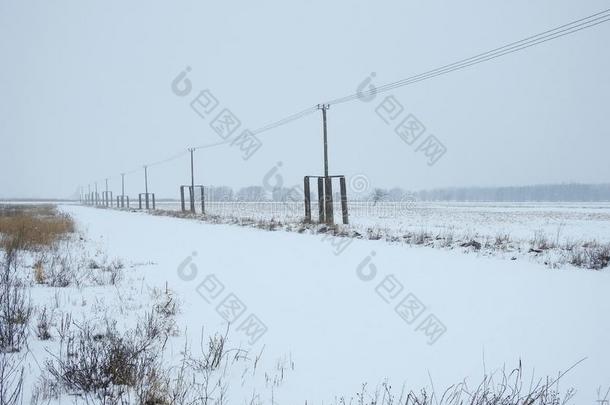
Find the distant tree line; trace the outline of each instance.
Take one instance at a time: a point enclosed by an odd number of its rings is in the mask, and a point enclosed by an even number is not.
[[[418,201],[481,201],[504,202],[595,202],[610,201],[610,184],[586,184],[571,183],[567,184],[557,184],[522,186],[504,187],[466,187],[444,188],[420,191],[415,194]]]
[[[510,202],[610,202],[610,184],[589,184],[569,183],[567,184],[554,184],[504,187],[454,187],[415,191],[409,191],[396,187],[388,189],[376,188],[363,193],[351,193],[348,189],[348,199],[353,200],[365,200],[377,202],[384,201],[402,201],[406,199],[420,201],[471,201]],[[278,188],[270,191],[261,186],[247,186],[236,190],[227,186],[211,186],[205,188],[206,200],[211,201],[299,201],[302,196],[302,189]],[[316,200],[317,196],[314,189],[312,189],[312,200]],[[333,197],[338,201],[340,197],[337,191]]]

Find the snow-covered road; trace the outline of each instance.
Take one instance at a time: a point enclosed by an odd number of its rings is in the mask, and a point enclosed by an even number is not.
[[[274,395],[278,404],[318,404],[332,402],[336,396],[352,396],[365,382],[374,387],[387,379],[397,388],[404,382],[413,390],[430,383],[430,375],[438,391],[467,377],[473,384],[481,380],[484,364],[488,370],[516,366],[521,358],[525,369],[541,377],[565,370],[582,358],[588,358],[562,379],[561,387],[578,389],[577,403],[588,404],[597,400],[597,387],[610,387],[610,272],[569,268],[554,270],[523,260],[512,261],[428,248],[392,245],[382,241],[354,240],[339,254],[336,240],[305,234],[266,231],[235,226],[203,224],[197,221],[75,206],[61,207],[72,214],[89,237],[105,246],[110,254],[132,262],[155,263],[144,267],[146,284],[162,287],[167,283],[183,301],[179,322],[195,338],[203,325],[209,332],[225,330],[223,315],[234,320],[229,337],[234,345],[248,345],[251,340],[256,351],[263,347],[269,366],[284,355],[296,364]],[[178,352],[180,339],[173,350]]]

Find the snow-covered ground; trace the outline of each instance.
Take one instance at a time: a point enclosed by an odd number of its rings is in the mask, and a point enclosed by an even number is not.
[[[471,203],[449,202],[358,202],[348,203],[350,224],[357,229],[363,230],[369,227],[384,228],[393,232],[410,231],[423,231],[442,234],[454,233],[456,237],[471,235],[494,237],[500,235],[508,235],[513,240],[526,241],[542,235],[555,242],[561,243],[595,239],[600,242],[610,242],[610,203],[511,203],[483,202]],[[209,202],[206,207],[207,213],[225,216],[248,217],[255,219],[297,220],[303,219],[303,202]],[[159,202],[158,209],[179,210],[181,204],[173,202]],[[335,203],[336,221],[340,220],[341,207]],[[313,202],[312,211],[315,218],[317,207]]]
[[[610,299],[610,273],[572,268],[552,269],[525,260],[513,261],[453,251],[393,245],[382,241],[355,240],[339,255],[328,237],[203,223],[198,221],[77,206],[60,207],[72,215],[87,236],[86,245],[111,257],[119,257],[126,265],[124,280],[117,287],[95,287],[67,290],[36,287],[31,295],[38,304],[60,300],[78,313],[106,310],[120,322],[125,322],[152,303],[150,292],[171,289],[182,305],[177,318],[179,334],[168,341],[168,359],[180,353],[187,338],[197,344],[202,326],[207,333],[226,330],[225,317],[234,318],[229,334],[231,345],[251,348],[252,353],[263,351],[260,368],[271,375],[281,369],[285,375],[274,385],[266,379],[253,383],[263,399],[273,395],[276,404],[329,404],[341,396],[352,397],[366,383],[373,388],[387,380],[398,389],[404,382],[412,390],[434,383],[437,392],[466,378],[476,386],[485,370],[517,366],[521,359],[525,370],[540,377],[557,375],[583,358],[587,358],[560,380],[560,388],[577,388],[576,404],[596,403],[598,387],[610,387]],[[427,217],[407,226],[441,226],[447,217],[464,226],[500,228],[512,234],[523,231],[528,234],[540,226],[552,231],[562,223],[562,232],[607,239],[609,207],[596,205],[562,206],[497,206],[463,205],[451,209],[426,206]],[[45,342],[35,341],[29,343],[39,365],[43,363]],[[245,391],[233,395],[229,403],[246,403]],[[37,376],[36,362],[30,362],[29,387]]]

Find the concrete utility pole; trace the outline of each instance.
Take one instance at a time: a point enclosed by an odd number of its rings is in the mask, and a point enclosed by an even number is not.
[[[194,185],[195,187],[194,176],[194,152],[195,148],[189,148],[190,155],[191,171],[191,181],[190,202],[190,208],[192,213],[195,213],[195,192]]]
[[[125,194],[124,183],[125,173],[121,173],[121,206],[123,209],[124,205]]]
[[[323,124],[323,135],[324,157],[324,177],[328,177],[329,173],[328,168],[328,152],[327,129],[327,116],[326,112],[330,105],[324,104],[320,104],[317,108],[322,110]]]
[[[328,148],[327,125],[327,116],[326,112],[330,106],[329,104],[318,104],[318,109],[322,110],[323,124],[323,134],[324,156],[324,180],[325,188],[324,186],[325,216],[326,223],[330,224],[334,223],[333,211],[332,188],[332,180],[329,176],[328,161]]]
[[[147,169],[147,165],[144,165],[145,183],[145,197],[146,209],[149,209],[149,201],[148,186]]]

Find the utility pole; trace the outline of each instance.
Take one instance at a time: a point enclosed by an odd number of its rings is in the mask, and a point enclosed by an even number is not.
[[[108,178],[106,178],[105,181],[105,187],[104,202],[107,207],[109,205],[108,188]]]
[[[145,181],[145,195],[146,209],[149,209],[149,201],[148,186],[147,169],[147,165],[144,165]]]
[[[325,210],[325,217],[326,223],[330,224],[334,223],[333,212],[332,187],[332,180],[329,176],[328,163],[328,151],[327,128],[327,116],[326,112],[330,106],[329,104],[318,104],[318,109],[322,110],[323,124],[323,134],[324,156],[324,178],[325,188],[324,192]]]
[[[190,200],[190,208],[192,213],[194,214],[195,212],[195,190],[194,185],[195,187],[194,176],[194,152],[195,148],[189,148],[190,153],[191,173],[191,179]]]
[[[124,206],[125,193],[124,188],[124,181],[125,173],[121,173],[121,208],[125,207]]]
[[[328,152],[327,129],[327,117],[326,112],[330,105],[320,104],[322,105],[318,105],[318,109],[322,109],[323,123],[323,133],[324,155],[324,174],[325,178],[329,176],[328,165]]]
[[[95,182],[95,205],[98,205],[98,193],[97,182]]]

